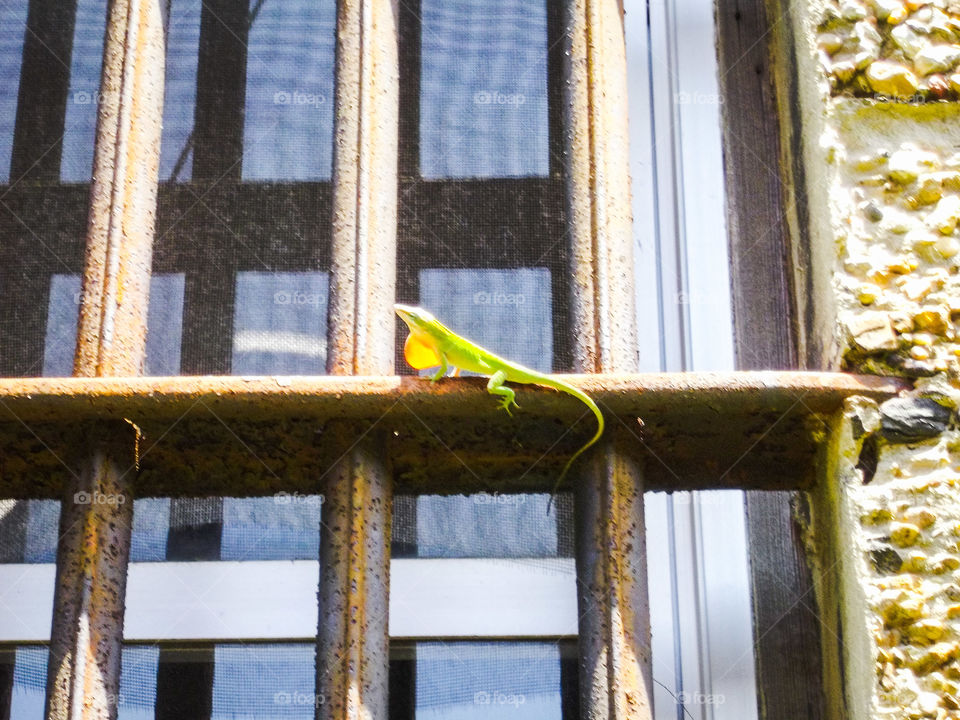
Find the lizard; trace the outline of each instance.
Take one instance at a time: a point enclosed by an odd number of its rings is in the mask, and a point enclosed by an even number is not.
[[[554,375],[540,372],[504,358],[459,335],[445,326],[430,312],[422,308],[395,303],[395,311],[408,327],[409,332],[404,345],[404,358],[411,367],[418,370],[439,366],[438,370],[430,377],[431,382],[438,382],[452,366],[458,375],[461,370],[488,376],[487,391],[499,398],[500,407],[512,416],[511,407],[520,408],[515,399],[515,391],[503,383],[508,382],[539,385],[572,395],[586,405],[597,419],[597,429],[593,437],[577,450],[565,465],[553,488],[550,500],[576,459],[600,439],[605,429],[604,417],[594,400],[584,392]]]

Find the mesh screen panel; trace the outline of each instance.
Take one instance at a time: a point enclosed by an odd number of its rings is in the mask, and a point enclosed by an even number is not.
[[[156,647],[144,646],[124,646],[121,658],[122,668],[119,694],[108,701],[117,704],[118,720],[153,720],[155,712],[157,671],[159,651]],[[14,662],[13,683],[10,698],[10,719],[15,720],[42,720],[44,713],[45,691],[49,652],[45,646],[21,646],[15,648],[12,657]]]
[[[422,36],[420,113],[421,117],[420,165],[424,178],[448,178],[546,176],[548,172],[547,13],[545,0],[504,0],[494,3],[483,0],[421,0]]]
[[[459,718],[474,720],[501,718],[513,712],[524,718],[559,718],[561,710],[560,675],[560,651],[556,643],[422,642],[416,646],[416,666],[417,678],[416,701],[416,718]]]
[[[330,136],[333,120],[333,68],[336,18],[334,0],[251,0],[252,23],[249,37],[244,122],[243,178],[249,180],[328,180],[331,174],[332,143],[316,141]]]
[[[67,98],[65,128],[60,173],[61,180],[67,183],[88,182],[91,177],[98,105],[101,101],[100,86],[104,33],[106,25],[107,0],[78,0],[73,41],[73,52],[70,61],[70,82]]]
[[[163,127],[161,144],[160,181],[178,180],[187,182],[192,176],[194,115],[196,107],[197,63],[200,35],[201,0],[170,0],[168,22],[164,93]]]
[[[221,645],[216,647],[213,692],[213,711],[210,720],[242,720],[257,718],[300,718],[307,720],[314,718],[314,705],[324,699],[315,696],[314,649],[311,645],[258,645]]]
[[[148,375],[245,374],[322,374],[325,370],[329,277],[335,3],[331,0],[170,0],[159,196],[145,370]],[[401,6],[401,118],[397,299],[429,306],[450,325],[509,357],[542,370],[568,369],[566,246],[557,146],[558,23],[552,3],[517,0],[496,4],[471,0],[425,0]],[[74,350],[105,16],[107,0],[79,0],[75,20],[64,15],[55,21],[72,40],[72,54],[62,57],[62,109],[50,98],[17,108],[27,1],[0,7],[0,180],[7,179],[16,156],[34,157],[15,131],[52,117],[61,128],[35,156],[53,147],[56,170],[33,183],[21,182],[0,189],[0,375],[70,375]],[[148,498],[135,501],[131,561],[317,559],[322,497],[295,496],[256,498]],[[571,501],[566,495],[547,517],[543,495],[495,496],[477,492],[469,497],[397,497],[393,543],[396,557],[556,557],[572,553]],[[551,644],[446,644],[426,645],[416,661],[416,714],[425,717],[497,717],[515,701],[476,703],[473,692],[525,694],[524,717],[560,717],[559,656]],[[212,717],[314,717],[314,650],[310,644],[232,645],[207,648]],[[53,562],[59,502],[30,501],[0,503],[0,561]],[[176,654],[140,645],[124,649],[119,718],[152,718],[157,704],[169,703],[173,686],[157,681]],[[27,648],[15,684],[26,719],[41,714],[47,650]],[[466,659],[461,668],[450,647]]]
[[[9,182],[10,164],[15,124],[20,71],[28,8],[26,2],[11,2],[0,5],[0,28],[5,29],[0,34],[0,78],[5,78],[0,84],[0,183]]]

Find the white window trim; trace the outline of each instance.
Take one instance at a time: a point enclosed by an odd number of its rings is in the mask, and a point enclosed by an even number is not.
[[[311,643],[316,635],[318,615],[317,592],[319,565],[315,560],[290,561],[133,562],[129,569],[124,637],[129,642],[172,641],[303,640]],[[485,638],[504,637],[545,638],[576,636],[578,619],[574,560],[570,558],[539,559],[396,559],[391,562],[390,633],[393,638]],[[14,643],[45,643],[49,641],[55,578],[54,564],[0,564],[0,641]]]

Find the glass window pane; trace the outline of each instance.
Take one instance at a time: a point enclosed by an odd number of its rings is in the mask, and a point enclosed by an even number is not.
[[[60,175],[63,182],[88,182],[92,173],[97,112],[97,107],[100,101],[100,81],[104,35],[106,24],[107,0],[78,0],[72,52]]]
[[[59,523],[61,504],[59,500],[28,500],[28,515],[24,547],[23,561],[29,563],[52,563],[56,561],[57,544],[59,533]]]
[[[558,556],[557,502],[553,504],[549,516],[546,512],[549,494],[513,494],[480,493],[467,496],[422,496],[417,499],[417,557],[475,558],[488,557],[521,558]]]
[[[150,297],[148,307],[145,370],[143,374],[155,376],[171,376],[179,374],[182,331],[182,323],[185,286],[185,274],[181,273],[152,274],[150,284]]]
[[[131,549],[130,558],[131,562],[161,561],[166,560],[166,549],[170,517],[170,498],[144,498],[134,500],[134,510],[131,537]]]
[[[272,718],[298,718],[313,720],[315,712],[315,679],[314,662],[316,651],[312,645],[290,644],[249,644],[245,645],[218,645],[215,650],[215,660],[212,720],[248,720]]]
[[[510,716],[541,720],[560,720],[561,713],[560,649],[556,643],[520,642],[421,642],[416,645],[416,720],[498,720]]]
[[[544,372],[551,372],[553,363],[551,277],[547,268],[523,268],[507,270],[479,269],[462,270],[428,269],[420,271],[420,304],[433,312],[451,329],[512,360]],[[555,557],[570,545],[558,537],[556,505],[549,516],[545,512],[550,497],[545,494],[521,494],[515,495],[479,493],[468,496],[422,496],[416,499],[416,555],[422,557]],[[401,513],[398,517],[399,528],[405,535],[404,518]]]
[[[16,0],[0,4],[0,26],[3,30],[0,34],[0,182],[8,182],[18,97],[20,74],[28,7],[28,0]]]
[[[6,499],[0,501],[0,563],[53,563],[56,559],[59,521],[61,505],[59,500],[16,500]]]
[[[316,559],[319,555],[320,518],[323,498],[319,495],[303,495],[295,493],[279,493],[275,496],[255,498],[224,498],[223,509],[223,531],[221,549],[221,560],[277,560]]]
[[[328,280],[327,274],[320,272],[273,273],[267,272],[241,272],[237,274],[232,363],[232,373],[238,375],[253,374],[318,375],[326,372],[326,327]]]
[[[551,272],[545,268],[522,268],[509,270],[476,269],[464,270],[427,269],[420,272],[420,304],[434,313],[448,327],[506,358],[543,372],[551,372],[553,363]]]
[[[168,23],[164,96],[163,123],[159,177],[161,181],[185,181],[191,178],[194,121],[200,25],[201,0],[171,0]]]
[[[51,277],[44,348],[43,375],[53,377],[67,377],[72,375],[76,340],[77,325],[81,295],[81,279],[79,275],[70,275],[56,274]]]
[[[11,696],[10,717],[19,720],[41,720],[44,716],[45,690],[47,673],[48,651],[45,646],[25,646],[16,648],[13,684],[13,690]]]
[[[421,174],[426,178],[457,178],[545,176],[549,173],[547,75],[547,29],[545,0],[504,0],[494,3],[484,0],[423,0],[421,41],[420,152]]]
[[[335,2],[328,0],[251,0],[252,21],[247,52],[247,74],[242,175],[245,180],[325,180],[331,177],[335,27]]]
[[[159,648],[155,646],[125,646],[122,650],[122,664],[118,702],[118,720],[154,720],[155,713]]]

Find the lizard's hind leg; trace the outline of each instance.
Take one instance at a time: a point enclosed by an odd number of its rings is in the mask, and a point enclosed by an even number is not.
[[[520,407],[515,401],[515,391],[503,384],[506,378],[506,373],[501,370],[496,372],[490,377],[487,385],[487,389],[489,393],[500,397],[500,406],[507,411],[508,415],[512,416],[510,409],[511,405],[518,408]]]

